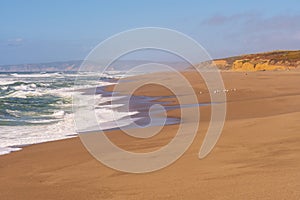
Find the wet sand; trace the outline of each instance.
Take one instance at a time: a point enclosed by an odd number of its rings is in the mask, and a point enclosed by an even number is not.
[[[249,73],[227,72],[222,73],[225,86],[227,90],[227,113],[225,125],[221,136],[217,144],[211,153],[205,159],[199,160],[198,153],[208,126],[210,115],[210,106],[204,106],[200,108],[201,118],[198,134],[190,147],[184,155],[173,164],[161,170],[145,174],[130,174],[116,171],[105,166],[93,158],[82,145],[79,138],[65,140],[34,145],[26,147],[21,151],[0,157],[0,189],[1,199],[119,199],[296,199],[300,198],[300,87],[300,72],[257,72]],[[108,137],[116,144],[125,149],[136,152],[145,152],[152,151],[161,147],[170,141],[178,129],[178,125],[170,125],[163,128],[159,134],[146,140],[132,138],[123,134],[119,131],[112,131],[107,133]],[[210,101],[205,84],[192,72],[186,72],[186,76],[191,82],[197,94],[200,103],[206,103]],[[135,95],[159,96],[169,96],[171,92],[163,88],[151,85],[140,88]],[[180,113],[179,109],[167,112],[169,116],[178,117]],[[175,79],[168,77],[172,83],[181,85]],[[124,87],[132,82],[124,83]]]

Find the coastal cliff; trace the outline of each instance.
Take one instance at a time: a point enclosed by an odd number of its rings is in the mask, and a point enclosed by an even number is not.
[[[222,70],[245,71],[260,71],[273,70],[271,71],[278,70],[292,70],[298,67],[300,68],[300,50],[295,51],[275,51],[263,53],[254,54],[250,54],[232,57],[220,59],[217,59],[212,61],[218,68]]]

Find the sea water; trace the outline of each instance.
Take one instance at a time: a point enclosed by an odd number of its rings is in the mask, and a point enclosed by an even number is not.
[[[118,72],[109,72],[104,74],[86,73],[0,73],[0,155],[6,154],[11,152],[20,150],[22,146],[50,141],[59,140],[77,136],[74,121],[74,114],[72,110],[72,95],[76,92],[81,92],[85,89],[99,87],[113,84],[118,76]],[[123,112],[117,111],[117,107],[123,105],[106,105],[105,102],[111,101],[111,98],[105,97],[100,94],[90,94],[96,104],[95,111],[102,129],[110,129],[115,128],[115,123],[109,123],[115,119],[115,115],[121,121],[118,124],[128,125],[131,121],[127,120],[128,116],[136,114],[138,112]],[[74,83],[78,75],[81,82],[74,87]]]

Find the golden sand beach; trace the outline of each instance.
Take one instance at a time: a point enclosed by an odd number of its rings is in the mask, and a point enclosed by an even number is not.
[[[294,71],[286,71],[266,72],[223,72],[222,75],[227,93],[227,114],[224,128],[217,144],[211,153],[204,159],[198,159],[198,153],[208,126],[210,115],[210,106],[204,106],[200,107],[201,118],[196,138],[190,147],[181,158],[171,165],[158,171],[142,174],[133,174],[116,171],[105,166],[93,158],[84,147],[79,138],[70,139],[33,145],[26,147],[21,151],[5,155],[0,157],[0,199],[7,200],[26,199],[79,199],[178,199],[279,199],[296,200],[300,198],[300,125],[298,121],[300,117],[300,72]],[[165,145],[172,139],[179,125],[169,125],[164,127],[158,135],[148,139],[133,139],[117,130],[105,133],[113,142],[124,149],[136,152],[143,152],[152,151]],[[199,103],[209,102],[210,98],[205,85],[193,71],[184,73],[198,95]],[[148,85],[137,90],[135,95],[162,96],[170,95],[170,91],[158,86]],[[180,110],[170,110],[167,115],[180,117]],[[175,79],[168,77],[174,85],[179,84]],[[124,87],[132,82],[124,82]]]

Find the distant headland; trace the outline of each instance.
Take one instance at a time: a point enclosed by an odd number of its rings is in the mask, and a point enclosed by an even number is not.
[[[261,53],[249,54],[236,56],[225,58],[216,59],[198,64],[199,67],[207,67],[213,63],[221,70],[246,71],[250,71],[289,70],[300,69],[300,50],[295,50],[291,51],[285,50],[279,50],[275,51]],[[27,64],[5,65],[0,65],[0,72],[74,72],[78,71],[83,61],[81,60],[76,60],[72,61],[63,61],[59,62],[39,63]],[[117,62],[112,64],[112,69],[125,70],[131,67],[151,62],[149,61],[132,60],[130,61],[123,61]],[[173,66],[176,68],[184,68],[188,67],[187,63],[179,62],[165,62],[165,64]]]

